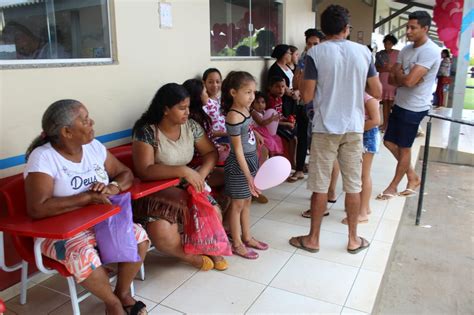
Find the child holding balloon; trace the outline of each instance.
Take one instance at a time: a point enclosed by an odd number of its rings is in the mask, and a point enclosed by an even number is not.
[[[250,207],[252,195],[258,197],[260,191],[254,186],[254,177],[258,168],[258,159],[256,150],[257,144],[257,137],[252,128],[252,118],[250,114],[250,106],[255,98],[256,82],[252,75],[246,72],[229,72],[222,85],[222,110],[226,117],[226,127],[230,140],[231,151],[225,163],[225,193],[232,198],[228,216],[232,241],[232,250],[234,254],[249,259],[256,259],[260,256],[252,249],[263,250],[268,249],[268,244],[257,240],[250,235]]]

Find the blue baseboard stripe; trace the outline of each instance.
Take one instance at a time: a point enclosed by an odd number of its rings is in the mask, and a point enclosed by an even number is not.
[[[96,137],[96,139],[103,143],[105,143],[125,138],[130,137],[132,133],[131,129],[120,131],[109,134],[103,135]],[[0,160],[0,169],[5,169],[16,166],[21,165],[25,163],[25,155],[23,154],[21,155],[15,156],[3,159]]]

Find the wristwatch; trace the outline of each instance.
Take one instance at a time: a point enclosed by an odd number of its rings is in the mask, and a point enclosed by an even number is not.
[[[110,184],[108,185],[112,185],[117,187],[120,193],[122,190],[118,182],[116,181],[112,181],[108,183]]]

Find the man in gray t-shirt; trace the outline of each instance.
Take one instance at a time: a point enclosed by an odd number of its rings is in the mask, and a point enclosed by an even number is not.
[[[414,43],[403,48],[399,54],[397,62],[390,73],[389,82],[394,85],[398,86],[393,109],[389,117],[388,126],[384,138],[384,143],[398,161],[395,175],[390,184],[377,198],[383,200],[390,199],[398,194],[398,186],[403,177],[407,175],[408,181],[406,189],[398,195],[403,196],[408,196],[416,194],[415,190],[420,184],[420,179],[411,165],[411,147],[417,134],[419,125],[430,109],[433,89],[437,72],[439,68],[441,59],[439,58],[441,49],[428,38],[428,32],[432,19],[426,11],[415,11],[409,15],[409,20],[407,24],[407,38]]]
[[[327,208],[327,193],[334,161],[338,159],[343,179],[343,188],[346,193],[346,206],[349,230],[348,253],[355,254],[369,246],[368,241],[356,235],[360,202],[361,180],[362,138],[364,127],[364,90],[376,98],[381,97],[381,85],[368,49],[362,45],[346,40],[350,32],[349,13],[346,9],[338,5],[331,5],[321,14],[321,27],[326,36],[326,41],[308,50],[305,62],[305,73],[303,83],[300,89],[305,103],[313,100],[314,112],[311,150],[309,168],[308,187],[313,193],[311,200],[311,229],[309,235],[290,238],[290,244],[298,248],[312,252],[319,251],[319,235],[322,218]]]

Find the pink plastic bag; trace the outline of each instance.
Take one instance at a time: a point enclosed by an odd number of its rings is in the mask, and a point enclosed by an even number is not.
[[[198,193],[191,184],[187,189],[189,194],[188,205],[188,210],[185,215],[184,226],[184,234],[183,238],[184,252],[188,254],[201,254],[217,256],[228,256],[232,255],[230,244],[221,222],[213,206],[208,199],[209,192],[205,191]]]
[[[103,264],[122,262],[137,262],[141,259],[138,253],[137,243],[135,236],[132,218],[131,195],[129,192],[123,194],[110,196],[109,198],[112,204],[121,206],[120,212],[104,221],[101,222],[94,226],[97,244],[101,260]]]

